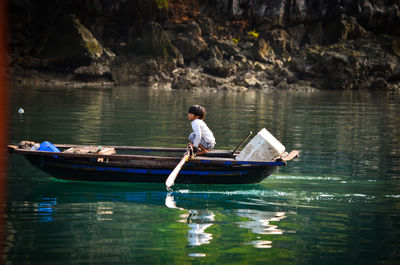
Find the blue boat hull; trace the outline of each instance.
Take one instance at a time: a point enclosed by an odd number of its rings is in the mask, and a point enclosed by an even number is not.
[[[170,166],[151,167],[151,166],[136,167],[128,166],[118,166],[113,163],[101,163],[89,161],[78,161],[74,159],[61,159],[55,156],[47,156],[25,155],[29,162],[36,167],[57,178],[69,180],[87,181],[120,182],[138,182],[161,183],[165,182],[167,177],[173,171],[172,162]],[[260,182],[274,172],[277,168],[284,164],[279,162],[268,165],[264,164],[260,165],[232,165],[229,163],[224,163],[212,164],[207,161],[200,160],[196,163],[187,162],[180,172],[178,177],[175,183],[196,184],[250,184]]]

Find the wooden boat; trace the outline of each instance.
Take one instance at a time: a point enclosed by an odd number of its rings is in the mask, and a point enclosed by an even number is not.
[[[105,146],[101,147],[95,146],[55,144],[60,152],[31,150],[35,143],[24,141],[18,145],[8,145],[9,153],[22,154],[33,165],[54,177],[69,180],[117,182],[143,182],[164,183],[171,172],[179,162],[187,148],[130,147],[126,146]],[[207,153],[206,155],[189,158],[179,173],[176,183],[199,184],[246,184],[257,183],[266,178],[281,166],[285,166],[287,162],[298,155],[298,151],[293,151],[289,154],[285,153],[273,161],[261,162],[240,161],[234,160],[237,154],[227,150],[216,150]]]

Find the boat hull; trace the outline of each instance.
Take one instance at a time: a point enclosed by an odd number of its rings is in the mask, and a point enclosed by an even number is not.
[[[55,156],[54,157],[30,155],[25,155],[28,161],[36,167],[57,178],[68,180],[87,181],[118,182],[137,182],[160,183],[165,182],[168,176],[172,171],[175,163],[172,160],[167,163],[156,163],[158,166],[154,166],[145,165],[147,161],[135,161],[135,166],[130,166],[128,161],[125,166],[120,163],[87,161],[80,161],[72,159],[61,159]],[[246,165],[230,166],[229,163],[210,163],[207,161],[200,160],[195,163],[187,162],[180,172],[178,177],[175,182],[189,184],[249,184],[258,183],[274,172],[279,165]],[[208,163],[209,165],[201,165]],[[143,162],[142,166],[139,165]]]

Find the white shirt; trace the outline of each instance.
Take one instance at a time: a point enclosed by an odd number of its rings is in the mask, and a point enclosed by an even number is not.
[[[215,144],[216,143],[213,134],[204,121],[200,119],[196,119],[191,122],[191,124],[192,128],[194,133],[195,133],[196,137],[193,144],[196,147],[198,147],[200,143],[201,138],[204,138],[205,141],[210,143]]]

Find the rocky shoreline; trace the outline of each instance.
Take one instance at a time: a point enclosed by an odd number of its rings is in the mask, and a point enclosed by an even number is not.
[[[43,20],[52,22],[35,35],[33,21],[42,15],[44,6],[29,10],[31,17],[29,23],[20,17],[27,12],[17,1],[12,1],[12,12],[11,51],[10,80],[15,84],[72,87],[91,86],[95,87],[132,86],[194,90],[212,90],[245,91],[249,89],[269,90],[274,89],[297,90],[338,89],[346,90],[365,89],[400,91],[400,5],[395,3],[385,5],[379,1],[358,1],[347,4],[340,1],[320,1],[318,6],[305,1],[244,1],[217,1],[210,3],[206,1],[201,5],[196,1],[187,1],[198,5],[198,12],[160,19],[150,18],[133,27],[115,25],[114,30],[127,28],[127,32],[111,35],[104,26],[116,19],[129,4],[125,1],[115,1],[121,5],[112,12],[105,14],[108,1],[91,1],[97,3],[95,10],[84,5],[67,10],[56,18]],[[92,12],[97,18],[94,22],[81,15],[82,11]],[[167,12],[156,6],[156,12]],[[171,9],[174,1],[166,1]],[[36,2],[26,0],[32,4]]]

